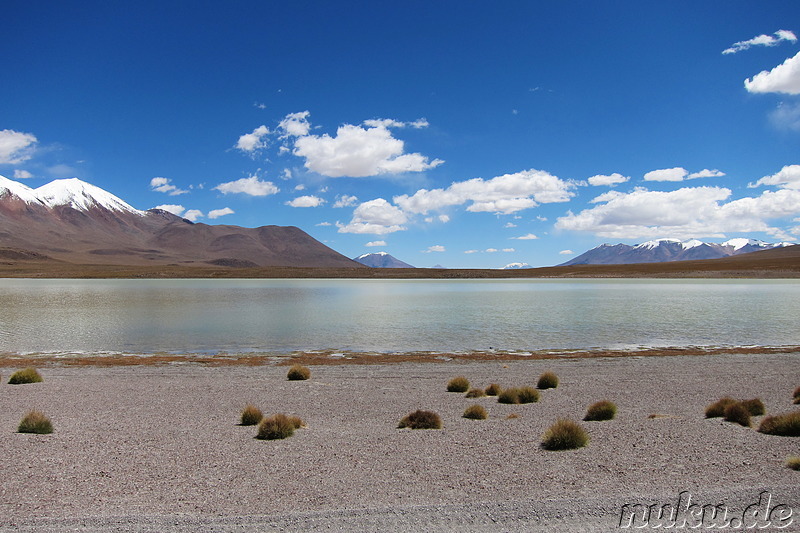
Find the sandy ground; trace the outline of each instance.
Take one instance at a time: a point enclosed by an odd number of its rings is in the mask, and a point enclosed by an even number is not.
[[[124,367],[42,368],[45,383],[11,386],[5,368],[0,393],[0,531],[610,531],[618,528],[622,504],[664,505],[676,501],[680,492],[688,490],[696,504],[725,504],[734,516],[768,491],[772,507],[782,503],[794,512],[792,523],[781,531],[800,531],[800,473],[783,466],[788,456],[800,454],[800,438],[771,436],[703,415],[706,405],[726,394],[739,398],[761,397],[771,414],[793,411],[791,393],[800,383],[800,353],[483,362],[416,363],[312,367],[312,380],[289,383],[284,366],[214,368],[187,364]],[[543,391],[540,403],[519,406],[499,405],[494,398],[471,400],[444,390],[449,378],[462,374],[482,388],[494,381],[504,386],[532,385],[543,370],[556,371],[562,382],[556,390]],[[588,405],[600,399],[613,400],[620,410],[615,421],[582,423],[592,438],[586,449],[557,452],[545,451],[538,446],[547,427],[561,416],[581,420]],[[282,412],[301,416],[309,425],[284,441],[255,440],[255,428],[237,426],[240,410],[250,401],[267,413]],[[443,430],[397,430],[398,419],[417,408],[437,410],[444,422]],[[21,417],[32,408],[43,410],[54,422],[55,433],[41,436],[15,433]],[[463,419],[460,414],[472,403],[484,404],[491,417],[483,422]]]

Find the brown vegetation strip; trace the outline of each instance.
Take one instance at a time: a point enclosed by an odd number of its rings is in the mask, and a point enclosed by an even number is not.
[[[763,347],[749,346],[745,347],[682,347],[650,348],[635,350],[544,350],[528,352],[481,351],[453,353],[447,352],[402,352],[394,353],[323,351],[303,351],[284,354],[267,353],[236,355],[158,354],[150,355],[29,355],[21,356],[9,354],[0,355],[0,367],[85,366],[103,367],[120,366],[158,366],[176,364],[191,364],[214,367],[229,366],[300,365],[354,365],[413,363],[439,363],[457,361],[501,361],[598,358],[615,357],[688,356],[730,354],[775,354],[800,352],[800,346],[779,346]]]

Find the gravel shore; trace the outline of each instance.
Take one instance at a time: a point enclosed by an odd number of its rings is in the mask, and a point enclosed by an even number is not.
[[[65,368],[51,365],[41,370],[45,383],[8,386],[9,369],[4,369],[0,395],[0,531],[611,531],[619,525],[622,504],[673,504],[684,490],[699,504],[725,504],[733,514],[758,501],[764,491],[794,511],[794,521],[782,531],[800,531],[800,473],[784,466],[787,457],[800,455],[800,439],[765,435],[719,419],[704,419],[705,406],[723,396],[763,399],[769,415],[793,411],[792,392],[800,383],[800,353],[608,358],[532,361],[411,363],[379,365],[313,366],[311,380],[289,382],[283,366],[213,368],[194,365]],[[482,388],[495,381],[502,386],[534,385],[540,373],[551,369],[561,378],[558,389],[542,391],[539,404],[502,405],[493,398],[471,399],[444,390],[448,379],[461,374]],[[603,398],[618,404],[617,419],[605,422],[582,422],[592,439],[586,448],[550,453],[539,447],[543,433],[558,418],[582,419],[588,405]],[[239,414],[246,403],[254,403],[267,414],[281,412],[302,417],[308,426],[284,441],[259,441],[254,427],[237,426]],[[398,419],[414,409],[435,409],[443,419],[443,430],[397,430]],[[52,419],[56,431],[50,435],[16,434],[19,419],[30,409],[40,409]],[[489,411],[489,420],[475,421],[460,417],[465,407],[478,402]]]

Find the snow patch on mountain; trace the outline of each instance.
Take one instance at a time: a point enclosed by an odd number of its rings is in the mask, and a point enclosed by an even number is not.
[[[6,196],[9,194],[13,195],[30,204],[40,204],[42,203],[33,189],[21,183],[9,179],[0,175],[0,197]]]
[[[112,211],[128,212],[139,215],[144,216],[145,212],[136,209],[112,194],[100,188],[75,178],[55,180],[34,190],[33,191],[40,201],[49,207],[69,206],[77,210],[84,211],[97,207],[102,207]]]
[[[533,268],[528,263],[516,262],[512,262],[514,263],[510,263],[503,267],[500,268],[504,270],[518,269],[522,269]]]

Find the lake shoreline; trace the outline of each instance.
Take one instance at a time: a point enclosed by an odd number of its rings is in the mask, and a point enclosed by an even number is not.
[[[670,504],[685,490],[699,503],[726,504],[738,513],[766,491],[778,502],[800,511],[799,474],[783,465],[788,456],[797,454],[797,439],[765,435],[752,428],[704,417],[704,407],[723,396],[763,399],[768,414],[795,411],[791,396],[796,384],[800,351],[788,353],[725,353],[710,357],[701,355],[480,361],[449,360],[440,364],[314,365],[310,381],[287,381],[285,365],[215,367],[189,364],[77,367],[49,365],[42,368],[44,383],[14,386],[0,383],[0,447],[6,450],[0,504],[0,531],[82,530],[170,531],[301,531],[315,528],[360,531],[480,531],[607,531],[617,528],[622,504]],[[492,398],[469,399],[444,389],[449,378],[463,374],[478,388],[493,382],[506,386],[533,385],[542,371],[554,371],[560,378],[559,388],[542,391],[538,404],[505,405]],[[549,452],[538,447],[544,432],[559,417],[581,420],[588,404],[607,398],[619,406],[616,419],[605,422],[581,422],[590,434],[589,446],[573,451]],[[307,425],[285,441],[257,441],[254,428],[237,425],[240,411],[249,402],[266,412],[301,416]],[[398,419],[416,409],[435,409],[443,419],[443,430],[397,430]],[[56,431],[50,435],[15,434],[20,417],[33,407],[51,417]],[[487,421],[465,420],[460,414],[475,402],[490,412]]]

